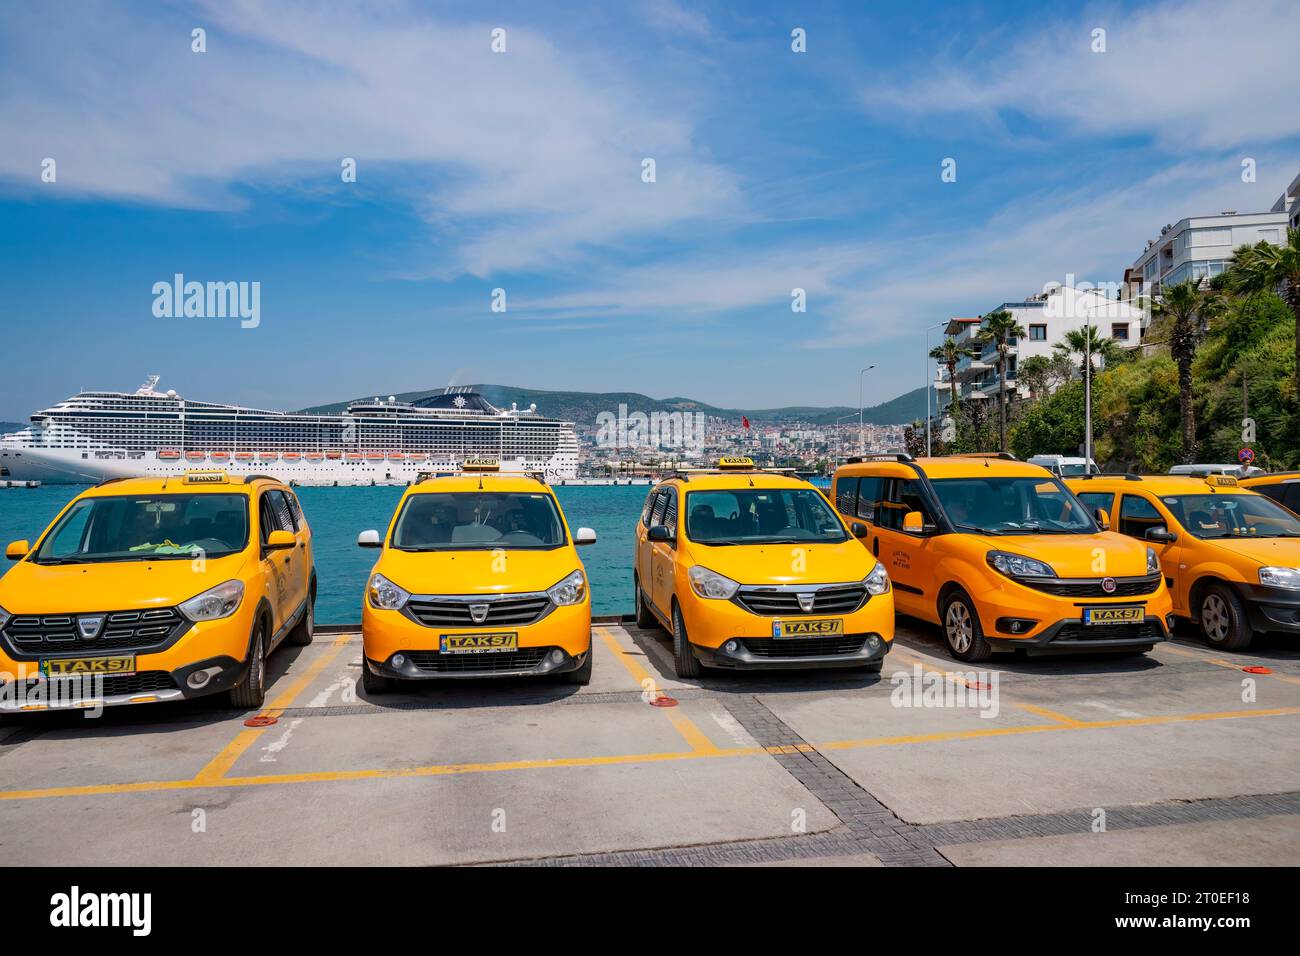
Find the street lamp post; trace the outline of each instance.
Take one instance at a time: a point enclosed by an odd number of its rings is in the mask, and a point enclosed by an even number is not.
[[[948,322],[940,322],[925,328],[925,363],[926,379],[925,383],[927,403],[926,432],[926,453],[929,458],[932,452],[931,430],[931,397],[933,392],[932,367],[929,355],[930,349],[930,334],[935,329],[945,326]],[[955,413],[950,408],[950,414]]]
[[[859,375],[859,454],[865,454],[863,414],[864,409],[863,396],[863,378],[866,372],[874,369],[876,365],[871,365],[860,370]]]

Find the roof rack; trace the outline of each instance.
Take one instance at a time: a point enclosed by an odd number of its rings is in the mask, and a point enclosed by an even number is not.
[[[243,481],[244,484],[250,484],[256,481],[263,480],[277,482],[280,480],[271,476],[263,474],[250,474],[244,476]]]
[[[992,458],[1001,460],[1016,461],[1021,461],[1016,456],[1008,452],[983,452],[961,453],[943,457],[982,458]]]
[[[1127,481],[1143,481],[1142,476],[1128,472],[1122,473],[1090,473],[1083,475],[1071,477],[1081,480],[1087,480],[1105,478],[1121,478]]]
[[[902,462],[909,462],[914,461],[914,457],[905,452],[879,452],[850,457],[846,460],[846,464],[853,464],[871,461],[891,460]]]
[[[114,477],[107,478],[97,483],[94,487],[98,488],[107,485],[123,481],[129,480],[129,476],[120,476]]]

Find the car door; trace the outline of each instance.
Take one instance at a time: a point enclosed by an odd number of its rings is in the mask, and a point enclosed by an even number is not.
[[[936,528],[934,515],[924,499],[918,479],[883,478],[880,497],[875,509],[875,523],[873,531],[873,548],[894,583],[896,603],[908,613],[928,619],[936,617],[933,570],[933,538]],[[905,531],[903,527],[904,516],[911,511],[920,511],[925,530],[919,533]]]
[[[286,527],[280,523],[280,516],[272,497],[273,491],[265,491],[258,497],[258,513],[261,562],[265,583],[265,593],[273,608],[274,631],[278,633],[293,611],[291,574],[292,560],[287,551],[267,551],[266,545],[272,532],[279,530],[293,531],[292,526]]]
[[[662,524],[674,534],[672,540],[664,542],[650,542],[652,575],[652,598],[655,605],[665,617],[670,617],[675,576],[675,569],[678,528],[678,493],[676,488],[671,486],[663,492],[662,501],[655,504],[654,513],[659,519],[653,523]]]
[[[654,488],[648,493],[637,528],[637,535],[636,551],[634,556],[637,579],[642,590],[651,602],[652,579],[651,550],[647,535],[649,527],[653,524],[654,507],[663,492],[662,488]]]
[[[295,546],[282,553],[289,560],[285,566],[288,570],[289,576],[287,583],[289,605],[287,609],[290,615],[296,613],[307,600],[308,592],[309,569],[307,559],[306,540],[309,533],[290,502],[290,495],[282,489],[276,489],[269,492],[278,520],[285,529],[291,531],[295,537]]]
[[[1115,520],[1115,529],[1121,533],[1143,541],[1156,551],[1176,610],[1185,611],[1188,599],[1181,562],[1185,532],[1163,505],[1147,495],[1134,492],[1127,491],[1121,494]],[[1145,538],[1147,530],[1160,525],[1178,534],[1178,538],[1173,542],[1150,541]]]

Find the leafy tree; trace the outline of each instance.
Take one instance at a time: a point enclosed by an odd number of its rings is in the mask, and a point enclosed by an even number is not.
[[[977,337],[981,342],[994,344],[998,355],[999,383],[998,409],[999,415],[999,450],[1008,451],[1007,430],[1007,364],[1012,341],[1026,335],[1026,331],[1007,310],[998,310],[984,317],[980,331]]]
[[[929,357],[941,363],[947,368],[950,388],[950,397],[949,414],[955,417],[958,410],[958,387],[955,377],[955,370],[957,365],[962,358],[974,354],[971,349],[958,343],[955,338],[947,336],[942,343],[930,350]]]
[[[1075,455],[1079,445],[1083,442],[1085,426],[1084,418],[1083,385],[1081,381],[1074,381],[1062,386],[1052,395],[1030,405],[1023,410],[1011,432],[1011,450],[1021,459],[1037,454]]]
[[[1244,245],[1237,249],[1224,274],[1222,284],[1227,290],[1239,295],[1253,296],[1274,292],[1279,294],[1292,312],[1294,323],[1294,357],[1296,365],[1293,375],[1296,396],[1300,399],[1300,231],[1288,228],[1286,245],[1277,246],[1262,240],[1254,246]]]
[[[1196,460],[1198,447],[1193,387],[1193,363],[1199,345],[1208,328],[1208,321],[1217,309],[1217,295],[1211,290],[1203,289],[1200,282],[1190,279],[1164,289],[1162,300],[1155,303],[1152,312],[1169,320],[1168,343],[1170,354],[1178,368],[1180,429],[1182,437],[1181,462],[1190,463]]]

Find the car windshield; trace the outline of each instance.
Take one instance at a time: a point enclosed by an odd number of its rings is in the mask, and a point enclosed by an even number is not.
[[[842,542],[848,539],[842,524],[822,495],[813,489],[752,489],[696,491],[686,494],[686,534],[689,540],[708,545],[761,544],[823,542]]]
[[[554,498],[548,493],[450,492],[416,494],[409,497],[396,523],[391,546],[405,551],[528,549],[549,549],[564,545],[566,538]]]
[[[38,564],[63,564],[145,560],[215,558],[243,551],[248,542],[248,499],[246,495],[205,493],[94,497],[77,500],[44,538],[34,559]]]
[[[1063,463],[1059,466],[1061,477],[1076,477],[1088,474],[1096,474],[1100,471],[1094,466],[1090,467],[1084,463]]]
[[[946,515],[959,530],[996,534],[1093,533],[1098,529],[1086,508],[1055,478],[1023,477],[976,477],[932,480],[935,493]]]
[[[1300,537],[1300,521],[1291,513],[1268,497],[1258,494],[1212,493],[1194,495],[1166,496],[1161,499],[1184,529],[1196,537],[1203,539]]]

